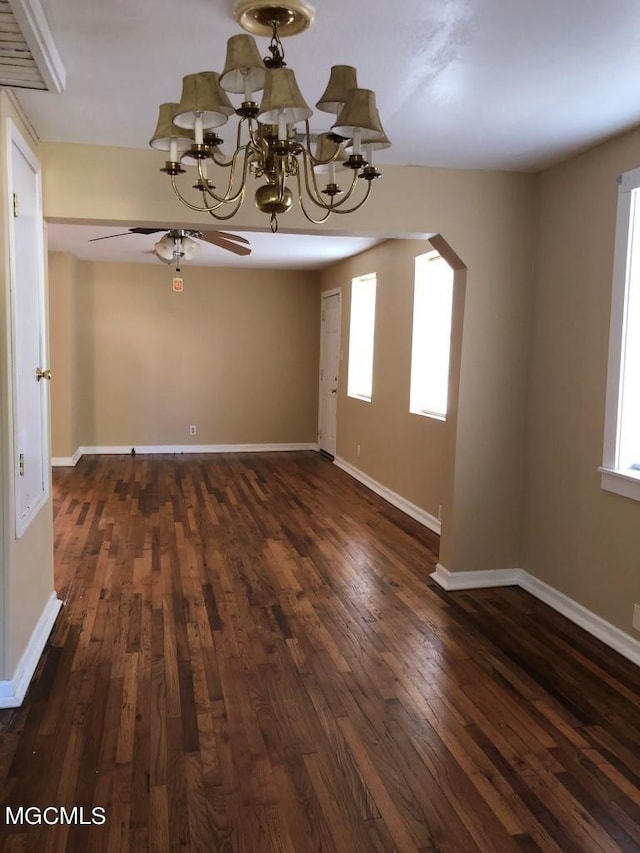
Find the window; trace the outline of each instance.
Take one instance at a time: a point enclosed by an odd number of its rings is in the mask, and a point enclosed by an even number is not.
[[[640,501],[640,180],[640,168],[621,175],[619,183],[611,311],[603,463],[601,468],[603,488]]]
[[[347,393],[352,397],[370,401],[372,397],[376,288],[376,274],[352,279]]]
[[[415,272],[412,344],[410,393],[410,412],[442,419],[446,419],[447,407],[453,292],[453,269],[436,251],[415,257]]]

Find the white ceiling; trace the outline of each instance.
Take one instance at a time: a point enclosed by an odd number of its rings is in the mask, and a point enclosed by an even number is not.
[[[246,237],[250,241],[252,253],[248,256],[238,256],[200,239],[198,256],[183,264],[183,270],[190,266],[211,266],[319,270],[339,260],[366,250],[379,240],[359,237],[308,235],[261,232],[244,232],[228,227],[224,230]],[[153,251],[154,244],[164,235],[160,233],[153,235],[131,234],[90,242],[94,238],[123,234],[127,228],[108,226],[81,225],[49,223],[47,231],[49,249],[71,253],[81,260],[162,264]]]
[[[316,21],[308,32],[285,41],[287,63],[293,68],[307,101],[313,106],[323,91],[331,64],[355,64],[359,85],[376,90],[379,113],[393,147],[379,154],[380,163],[536,171],[640,122],[640,0],[410,0],[354,2],[316,0]],[[182,75],[200,70],[222,70],[227,37],[240,31],[231,14],[232,0],[80,0],[40,0],[66,71],[66,89],[62,94],[15,90],[41,139],[145,148],[155,126],[159,103],[179,100]],[[330,116],[316,111],[311,121],[312,130],[323,130]],[[262,52],[266,54],[267,40],[258,40]]]

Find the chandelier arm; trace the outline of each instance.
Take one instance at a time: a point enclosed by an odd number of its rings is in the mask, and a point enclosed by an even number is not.
[[[238,124],[236,132],[236,142],[234,154],[233,153],[227,161],[220,151],[221,159],[217,159],[215,147],[212,149],[211,158],[216,165],[224,168],[228,168],[232,166],[235,155],[240,148],[242,148],[241,143],[241,132],[243,123],[246,119],[242,119]],[[251,137],[251,132],[249,129],[249,134]],[[249,118],[249,123],[252,121]]]
[[[281,200],[284,198],[286,185],[286,179],[289,172],[289,167],[286,161],[285,156],[281,160],[280,167],[278,170],[279,196]],[[297,162],[296,164],[296,173],[297,171]]]
[[[340,202],[335,201],[335,196],[331,196],[331,201],[327,202],[323,201],[322,196],[322,191],[319,189],[315,171],[311,168],[309,168],[309,164],[306,157],[304,159],[304,178],[308,196],[317,206],[333,210],[340,204],[348,199],[353,192],[356,182],[357,175],[354,173],[351,179],[351,184],[344,199]],[[311,178],[311,183],[308,179]]]
[[[296,173],[297,192],[299,205],[302,212],[306,219],[314,224],[321,224],[327,220],[332,212],[327,206],[323,207],[325,211],[324,215],[318,218],[313,217],[306,209],[304,201],[302,179],[299,168]],[[322,206],[312,199],[311,199],[317,206]]]
[[[214,164],[222,168],[227,168],[231,167],[233,160],[233,155],[228,160],[224,159],[218,160],[214,151],[213,153],[212,151],[211,158]]]
[[[199,177],[203,187],[203,191],[220,203],[233,203],[239,198],[244,195],[247,179],[249,156],[248,146],[244,145],[236,150],[230,163],[231,169],[226,192],[224,196],[220,196],[213,192],[213,188],[209,187],[203,174],[200,161],[198,161],[198,167]],[[238,157],[244,152],[242,176],[237,192],[230,196],[234,184]]]
[[[219,221],[225,221],[230,219],[238,213],[244,199],[244,187],[233,210],[229,213],[224,215],[215,213],[215,211],[222,207],[224,203],[222,202],[214,206],[201,206],[195,205],[186,200],[179,192],[176,185],[175,176],[172,176],[172,185],[178,197],[183,204],[190,209],[197,212],[204,212],[208,213],[214,218]],[[203,198],[205,198],[205,192],[203,191]]]
[[[341,154],[344,156],[344,152],[340,145],[336,145],[335,153],[327,159],[320,159],[312,153],[312,139],[308,118],[305,121],[305,143],[300,142],[298,143],[305,157],[309,157],[314,166],[323,165],[328,165],[332,163],[336,163]]]
[[[331,203],[327,203],[322,200],[321,193],[318,187],[317,182],[316,175],[313,167],[309,168],[309,159],[311,156],[308,152],[303,150],[303,155],[305,186],[308,195],[313,202],[318,206],[327,209],[332,207]]]
[[[310,200],[319,206],[328,211],[326,216],[316,222],[323,223],[330,213],[347,214],[355,212],[361,208],[367,201],[371,192],[372,186],[372,182],[368,180],[366,190],[363,198],[356,204],[351,207],[345,209],[340,206],[348,199],[352,192],[358,177],[354,171],[354,178],[348,194],[338,205],[328,205],[322,202],[318,203],[309,192],[309,188],[307,185],[307,190]],[[310,217],[304,208],[301,182],[298,174],[298,195],[300,205],[306,218],[313,222],[316,221]]]
[[[182,195],[177,186],[176,176],[172,174],[171,179],[172,189],[180,201],[188,208],[197,212],[209,213],[213,217],[218,220],[228,220],[235,216],[240,208],[244,199],[245,186],[243,185],[237,196],[233,199],[228,200],[228,202],[220,201],[215,205],[206,205],[206,199],[205,190],[201,191],[205,202],[204,206],[196,205],[190,202]],[[237,203],[231,212],[227,215],[217,214],[214,212],[224,206],[224,204],[237,199]]]
[[[320,192],[317,186],[316,176],[313,169],[309,170],[309,165],[306,157],[304,158],[305,186],[310,200],[317,206],[328,210],[343,213],[352,212],[360,208],[364,202],[359,203],[356,207],[340,210],[352,195],[358,181],[358,176],[355,170],[352,177],[351,185],[340,201],[334,201],[335,197],[328,203],[323,201],[320,197]],[[368,197],[371,189],[371,182],[368,183],[367,191],[365,195],[365,201]],[[309,181],[309,171],[311,171],[311,179],[313,188]]]
[[[351,198],[358,183],[358,175],[357,171],[353,170],[350,188],[345,192],[340,200],[335,202],[332,207],[332,209],[337,210],[345,205],[346,202]],[[370,190],[370,181],[368,187]],[[368,198],[368,191],[367,196]]]
[[[249,137],[249,141],[248,145],[252,146],[256,152],[267,150],[267,145],[260,132],[260,123],[249,118],[247,126]],[[240,143],[240,126],[239,124],[238,133],[237,148]]]
[[[217,204],[213,206],[199,206],[191,203],[183,196],[178,187],[175,175],[171,175],[171,183],[173,191],[181,203],[192,210],[200,212],[207,212],[209,213],[221,207],[225,201],[221,201]]]
[[[337,206],[331,208],[331,212],[338,214],[349,214],[354,212],[358,210],[365,204],[368,199],[371,192],[372,186],[372,182],[368,180],[367,185],[364,197],[355,205],[347,209],[342,209]]]
[[[306,209],[303,200],[299,198],[300,208],[303,214],[307,220],[314,224],[321,224],[325,222],[329,217],[332,211],[330,209],[326,209],[325,214],[319,218],[315,218],[310,215]]]
[[[214,218],[219,221],[225,221],[230,219],[237,214],[241,206],[244,199],[244,187],[242,193],[239,198],[237,203],[233,210],[228,214],[223,215],[221,214],[216,214],[213,209],[208,211],[210,215]]]

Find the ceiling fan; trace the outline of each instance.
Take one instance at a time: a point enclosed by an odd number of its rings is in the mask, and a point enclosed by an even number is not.
[[[180,271],[179,264],[182,259],[190,260],[199,252],[200,246],[197,240],[203,240],[238,255],[245,256],[251,253],[248,240],[241,236],[216,230],[206,231],[176,228],[167,230],[164,235],[154,246],[153,253],[164,262],[176,264],[176,271]],[[90,242],[135,234],[149,235],[163,232],[165,229],[134,227],[125,232],[91,239]]]

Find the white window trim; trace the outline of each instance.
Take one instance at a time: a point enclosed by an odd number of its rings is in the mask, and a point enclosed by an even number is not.
[[[410,415],[415,415],[419,417],[425,417],[442,422],[446,422],[447,416],[442,414],[422,409],[421,410],[413,409],[409,409]]]
[[[600,468],[602,489],[640,501],[640,471],[632,468],[619,468],[618,453],[622,399],[621,370],[625,333],[628,271],[630,254],[630,232],[633,191],[640,188],[640,167],[622,174],[619,179],[612,291],[605,415],[603,463]]]
[[[347,397],[369,403],[371,403],[373,398],[374,369],[375,363],[375,336],[377,297],[377,272],[373,272],[361,276],[357,276],[352,279],[350,296],[351,302],[350,307],[349,330],[348,360],[347,367]],[[354,355],[354,350],[352,350],[353,334],[353,302],[354,284],[357,282],[366,282],[373,281],[374,285],[374,317],[371,344],[372,342],[371,385],[371,394],[364,394],[359,391],[354,389],[352,370]]]
[[[412,404],[412,399],[411,390],[413,386],[414,357],[413,344],[413,339],[416,331],[415,326],[415,309],[417,277],[415,273],[415,266],[419,258],[424,258],[427,262],[432,261],[441,261],[446,264],[450,268],[452,277],[452,285],[454,281],[454,271],[448,262],[437,250],[434,249],[427,252],[422,253],[414,259],[413,317],[412,318],[412,346],[410,366],[410,381],[409,414],[446,423],[449,405],[449,394],[447,394],[447,411],[443,412],[420,407]],[[450,331],[451,337],[453,325],[453,291],[452,296]],[[451,349],[449,349],[449,366],[447,370],[447,381],[449,384],[450,376],[450,369]]]

